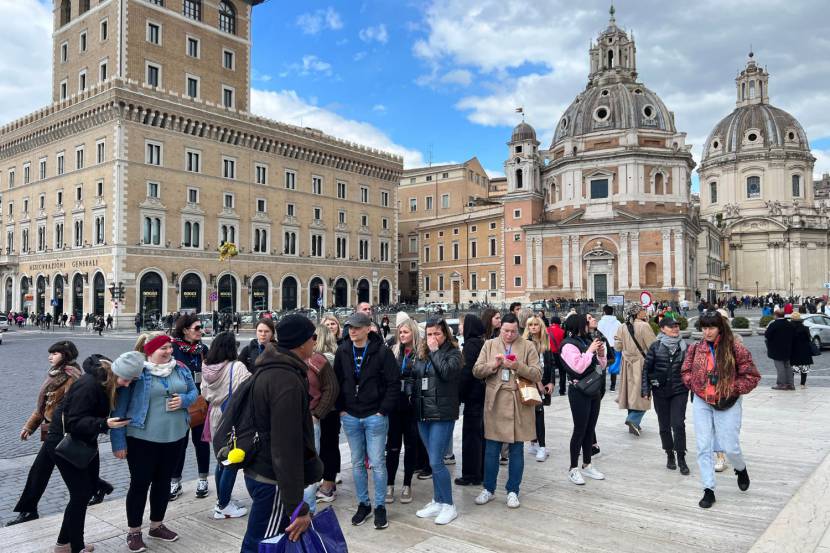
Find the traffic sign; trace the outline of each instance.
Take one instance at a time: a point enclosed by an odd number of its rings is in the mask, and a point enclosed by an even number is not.
[[[642,291],[640,295],[640,302],[643,307],[649,307],[653,302],[653,298],[650,292],[646,291]]]
[[[58,305],[58,301],[57,300],[53,298],[50,303],[52,305],[50,306],[56,307]]]
[[[826,282],[825,284],[824,282],[824,287],[828,289],[830,289],[830,282]]]
[[[216,291],[212,291],[209,296],[209,300],[212,302],[214,302],[218,300],[218,294]]]

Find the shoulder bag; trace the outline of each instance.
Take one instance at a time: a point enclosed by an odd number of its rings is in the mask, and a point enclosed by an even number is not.
[[[533,406],[537,406],[542,404],[542,398],[536,385],[527,379],[517,376],[517,386],[520,400],[522,405]]]
[[[55,454],[75,467],[79,469],[85,469],[92,461],[98,453],[97,445],[94,447],[80,440],[73,438],[71,434],[66,431],[63,414],[62,413],[61,419],[64,430],[64,436],[55,449]]]
[[[633,342],[645,360],[646,354],[643,349],[637,341],[634,328],[632,322],[627,322],[626,325],[628,331]]]
[[[587,396],[595,396],[601,393],[605,379],[604,373],[593,370],[589,375],[577,381],[573,385],[578,391]]]

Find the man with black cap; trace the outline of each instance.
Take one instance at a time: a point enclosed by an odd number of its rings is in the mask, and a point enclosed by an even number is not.
[[[389,413],[396,409],[400,387],[399,369],[393,354],[385,345],[381,336],[375,332],[370,331],[371,318],[363,312],[354,312],[347,321],[350,340],[344,342],[336,351],[334,368],[341,388],[336,407],[340,411],[342,425],[350,445],[353,474],[359,503],[358,510],[351,520],[354,526],[362,525],[374,509],[374,523],[376,530],[388,527],[385,499],[387,476],[385,461],[385,451]],[[374,500],[370,503],[367,471],[364,461],[367,455],[373,468]]]
[[[303,500],[304,487],[320,480],[322,476],[322,464],[316,454],[313,427],[309,404],[306,358],[311,356],[316,339],[314,324],[303,315],[293,314],[282,319],[277,327],[278,345],[269,344],[255,362],[252,389],[255,427],[263,441],[258,453],[245,470],[245,483],[253,502],[249,514],[248,525],[241,549],[241,553],[257,553],[261,540],[285,533],[295,542],[311,523],[308,506]]]

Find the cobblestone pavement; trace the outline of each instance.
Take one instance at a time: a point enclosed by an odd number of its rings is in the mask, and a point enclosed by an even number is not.
[[[48,332],[17,330],[6,333],[0,349],[0,376],[5,385],[0,388],[0,524],[14,516],[12,510],[25,482],[29,467],[41,444],[35,437],[26,442],[19,441],[19,431],[33,407],[37,392],[46,370],[46,351],[49,345],[59,339],[71,338],[78,347],[81,360],[93,353],[101,353],[113,358],[132,347],[136,335],[125,333],[114,333],[100,337],[78,330],[73,334],[63,331]],[[114,498],[125,495],[129,478],[126,463],[113,458],[107,445],[103,445],[101,467],[102,477],[115,485]],[[762,335],[743,338],[763,376],[762,386],[767,387],[775,383],[775,371],[772,361],[767,358]],[[44,515],[61,511],[66,505],[68,493],[56,470],[41,503],[40,513]],[[807,385],[822,387],[830,386],[830,351],[826,351],[816,359]],[[191,445],[189,446],[183,479],[189,480],[196,478],[196,467]],[[240,335],[240,343],[245,344],[248,340]],[[214,485],[211,478],[211,492]]]

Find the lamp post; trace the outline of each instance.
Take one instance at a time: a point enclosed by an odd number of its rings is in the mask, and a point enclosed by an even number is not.
[[[125,296],[125,288],[123,282],[119,281],[117,287],[114,282],[110,285],[109,289],[114,306],[115,315],[114,328],[117,328],[118,316],[119,303]]]
[[[756,287],[756,298],[759,297],[759,281],[757,280],[755,281]]]

